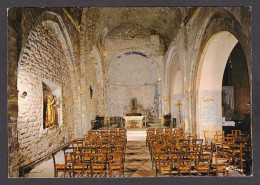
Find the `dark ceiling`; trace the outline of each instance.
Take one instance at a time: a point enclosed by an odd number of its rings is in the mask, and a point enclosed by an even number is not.
[[[181,7],[129,7],[127,8],[89,8],[85,11],[86,15],[86,21],[80,23],[85,27],[88,34],[93,40],[94,42],[98,42],[106,37],[126,38],[143,37],[149,36],[153,34],[158,34],[164,42],[167,48],[176,35],[181,26],[186,24],[186,20],[190,18],[196,9],[197,8]]]

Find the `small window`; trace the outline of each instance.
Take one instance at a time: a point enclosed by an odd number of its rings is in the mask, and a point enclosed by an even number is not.
[[[91,85],[90,87],[90,98],[92,99],[93,94],[93,90]]]

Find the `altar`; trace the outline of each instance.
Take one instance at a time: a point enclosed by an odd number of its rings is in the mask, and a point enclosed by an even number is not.
[[[125,120],[125,127],[128,128],[142,128],[142,121],[145,116],[127,116],[123,117]]]

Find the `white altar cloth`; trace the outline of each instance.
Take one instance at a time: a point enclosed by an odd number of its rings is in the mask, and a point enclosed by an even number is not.
[[[142,119],[146,116],[126,116],[122,118],[126,119],[125,120],[125,127],[128,128],[126,127],[131,127],[132,125],[132,124],[133,119],[136,123],[136,126],[139,126],[137,127],[142,128]]]

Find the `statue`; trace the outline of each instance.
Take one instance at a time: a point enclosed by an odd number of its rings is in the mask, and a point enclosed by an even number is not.
[[[137,104],[136,106],[137,102],[136,98],[133,98],[131,101],[131,107],[132,107],[131,111],[132,113],[136,113],[137,111]]]
[[[54,106],[55,101],[55,97],[51,96],[53,95],[48,95],[47,101],[46,114],[45,122],[46,124],[46,128],[47,128],[52,125],[54,124],[55,120],[55,112],[54,108],[55,104]]]

